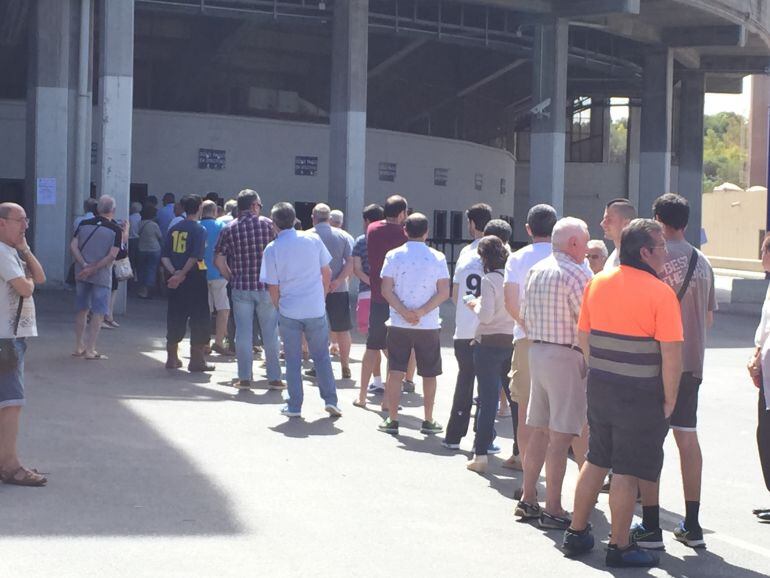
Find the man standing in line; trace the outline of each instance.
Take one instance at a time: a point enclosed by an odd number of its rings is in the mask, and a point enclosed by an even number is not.
[[[526,452],[530,429],[526,424],[527,411],[530,393],[529,349],[530,341],[527,337],[520,315],[520,305],[525,297],[526,279],[529,271],[535,264],[552,254],[551,234],[557,218],[555,209],[546,203],[532,206],[528,213],[526,227],[527,233],[532,240],[532,244],[517,251],[510,256],[506,265],[504,284],[505,307],[516,323],[514,329],[514,351],[512,356],[510,389],[512,400],[518,404],[518,426],[516,434],[520,455],[512,454],[502,465],[512,469],[521,469]]]
[[[43,268],[30,249],[25,236],[30,223],[23,208],[13,203],[1,203],[0,208],[0,338],[10,340],[17,357],[16,368],[0,371],[0,481],[6,484],[25,486],[45,486],[48,479],[36,471],[23,466],[18,457],[17,442],[21,410],[25,403],[24,388],[24,357],[27,347],[25,338],[37,336],[34,299],[33,294],[36,285],[44,283],[46,279]]]
[[[684,239],[689,217],[689,204],[685,198],[673,193],[667,193],[655,200],[653,207],[654,219],[661,224],[666,242],[667,255],[660,278],[675,291],[680,302],[684,337],[682,360],[682,373],[675,407],[670,419],[670,424],[680,455],[686,516],[674,531],[675,539],[693,548],[705,547],[699,516],[702,468],[702,456],[697,434],[697,413],[699,388],[702,381],[707,329],[713,323],[713,313],[717,308],[714,284],[714,273],[706,257]],[[642,548],[662,549],[664,545],[659,520],[659,482],[640,481],[644,520],[632,528],[632,539]]]
[[[278,322],[278,313],[260,276],[261,265],[265,248],[275,237],[272,220],[260,215],[262,204],[259,196],[254,190],[246,189],[238,194],[238,217],[221,231],[215,251],[215,265],[232,288],[233,313],[236,329],[236,350],[238,369],[238,388],[251,389],[253,378],[253,352],[254,316],[256,311],[262,336],[268,381],[271,389],[283,389],[279,357]]]
[[[231,355],[225,346],[224,341],[227,332],[230,310],[230,305],[227,292],[227,280],[221,274],[214,264],[214,250],[220,233],[225,224],[216,220],[217,204],[211,200],[205,200],[202,206],[200,223],[206,230],[207,236],[204,260],[206,265],[209,307],[210,311],[216,311],[215,332],[215,340],[211,350],[221,355]]]
[[[84,214],[76,217],[73,223],[73,231],[76,230],[81,222],[88,219],[93,219],[97,210],[97,205],[98,203],[96,199],[89,197],[84,202],[83,206]]]
[[[563,547],[569,555],[577,555],[593,548],[594,540],[588,521],[605,477],[611,467],[614,473],[610,488],[611,540],[605,557],[609,567],[655,566],[659,560],[657,554],[642,549],[630,540],[630,527],[633,516],[639,481],[656,482],[659,478],[663,462],[663,444],[668,431],[668,421],[675,407],[681,374],[683,333],[679,303],[673,290],[656,276],[663,271],[666,260],[666,245],[661,224],[649,219],[634,219],[623,231],[620,241],[620,267],[596,275],[589,283],[584,294],[578,325],[580,345],[587,358],[589,368],[587,390],[589,434],[589,452],[578,477],[572,523],[564,534]]]
[[[608,259],[608,252],[606,244],[603,240],[595,239],[588,242],[586,257],[590,268],[593,273],[596,274],[602,271]]]
[[[370,269],[369,275],[371,291],[371,299],[368,331],[365,351],[361,365],[361,387],[367,387],[375,365],[380,358],[380,352],[387,349],[387,330],[386,323],[390,315],[390,309],[381,291],[382,280],[380,274],[386,255],[389,251],[406,243],[407,239],[403,225],[407,215],[407,200],[399,195],[393,195],[386,200],[384,208],[384,220],[378,221],[369,225],[366,232],[368,258]]]
[[[304,397],[301,372],[302,354],[302,336],[306,339],[309,352],[317,372],[317,383],[320,394],[325,403],[325,411],[333,417],[341,417],[329,352],[328,329],[325,306],[332,273],[329,264],[333,258],[317,235],[300,232],[294,229],[296,214],[292,204],[283,202],[273,206],[271,216],[278,233],[275,240],[265,248],[260,270],[260,278],[268,287],[270,297],[274,306],[279,312],[279,325],[284,344],[288,390],[288,402],[280,412],[287,417],[300,417]]]
[[[172,193],[165,193],[162,198],[162,202],[163,206],[158,210],[157,219],[158,224],[164,237],[167,233],[171,222],[176,216],[175,209],[176,204],[175,201],[175,195]]]
[[[414,213],[405,219],[405,229],[408,239],[407,243],[388,252],[381,270],[381,285],[382,295],[389,305],[389,325],[387,333],[388,375],[385,394],[388,416],[379,427],[380,432],[398,434],[398,410],[402,384],[413,349],[415,353],[418,374],[422,378],[424,397],[424,419],[420,431],[424,434],[439,434],[444,428],[433,419],[433,411],[438,375],[442,374],[440,340],[440,330],[441,324],[438,307],[449,297],[449,274],[445,256],[425,244],[428,234],[428,219],[420,213]]]
[[[473,241],[461,250],[456,263],[453,281],[452,298],[456,307],[456,324],[453,340],[454,352],[458,367],[455,389],[450,417],[442,445],[449,449],[459,449],[461,440],[467,433],[473,401],[475,377],[472,342],[479,323],[478,316],[465,305],[464,298],[469,295],[476,299],[480,296],[482,278],[485,272],[477,249],[485,227],[492,217],[491,206],[480,203],[470,207],[466,212],[469,233]]]
[[[585,438],[581,438],[586,421],[586,363],[578,344],[577,324],[584,290],[592,274],[583,266],[589,237],[587,225],[581,220],[567,216],[556,223],[552,232],[553,254],[533,266],[528,275],[525,297],[520,311],[531,345],[529,353],[531,388],[527,419],[531,432],[524,463],[523,494],[514,513],[522,519],[539,518],[540,527],[567,530],[571,521],[560,500],[569,447],[576,444],[574,455],[581,466],[586,448]],[[546,506],[543,511],[538,504],[536,487],[544,462],[546,469]]]
[[[166,368],[173,369],[181,367],[182,363],[178,356],[178,346],[186,334],[188,321],[190,326],[190,360],[188,366],[190,372],[214,371],[214,366],[207,364],[205,358],[205,347],[209,344],[210,316],[208,301],[208,290],[205,259],[204,261],[207,231],[198,221],[200,215],[202,200],[199,195],[191,194],[183,197],[181,202],[187,217],[169,229],[165,239],[161,262],[168,274],[167,345],[167,357]]]
[[[96,351],[96,344],[104,316],[108,314],[112,287],[112,265],[121,248],[123,232],[114,221],[115,207],[115,200],[106,194],[98,200],[96,217],[82,221],[76,230],[70,245],[71,253],[75,262],[76,296],[76,307],[77,311],[75,325],[76,347],[73,356],[93,360],[103,360],[108,358]],[[86,327],[89,311],[91,315],[86,336]]]
[[[621,235],[623,230],[637,215],[635,207],[626,199],[622,198],[614,199],[607,203],[602,220],[600,224],[605,234],[605,238],[612,241],[614,245],[614,249],[605,263],[604,270],[610,271],[616,268],[620,265],[620,249]]]
[[[348,379],[352,376],[349,364],[351,347],[352,343],[350,330],[352,326],[348,287],[348,278],[353,272],[352,245],[349,240],[350,236],[339,228],[331,226],[329,220],[331,211],[329,206],[323,203],[319,203],[313,208],[312,215],[314,227],[310,231],[319,237],[332,257],[330,264],[332,275],[326,300],[326,311],[328,316],[330,329],[330,341],[338,344],[342,375],[342,379]],[[316,377],[316,372],[314,368],[305,373],[311,377]]]

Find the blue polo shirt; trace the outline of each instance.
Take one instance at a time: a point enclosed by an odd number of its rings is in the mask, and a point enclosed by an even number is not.
[[[204,259],[207,269],[207,281],[221,279],[222,275],[214,265],[214,251],[220,232],[226,223],[219,222],[212,218],[206,218],[199,221],[202,226],[206,229],[207,235],[206,246],[204,255]]]
[[[311,233],[299,232],[294,229],[287,229],[279,232],[277,237],[265,247],[261,265],[260,278],[265,284],[278,286],[280,290],[279,313],[285,317],[297,320],[322,318],[326,313],[321,268],[330,264],[332,257],[319,237]]]

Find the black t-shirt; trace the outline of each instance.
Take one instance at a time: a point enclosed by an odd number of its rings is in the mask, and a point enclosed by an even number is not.
[[[207,235],[206,229],[196,221],[186,219],[178,223],[167,232],[163,249],[162,256],[169,258],[175,269],[179,270],[183,268],[189,258],[198,259],[198,269],[205,271],[206,267],[204,259]]]

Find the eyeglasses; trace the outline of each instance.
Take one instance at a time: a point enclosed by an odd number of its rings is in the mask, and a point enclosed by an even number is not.
[[[4,217],[0,217],[1,218],[5,220],[10,220],[18,222],[23,222],[27,225],[31,224],[30,223],[30,219],[25,217],[26,218],[18,218]]]
[[[586,257],[587,259],[594,260],[598,260],[604,257],[603,255],[599,254],[587,254]]]
[[[660,244],[659,244],[648,247],[649,251],[653,251],[657,249],[666,249],[666,244],[664,243]]]

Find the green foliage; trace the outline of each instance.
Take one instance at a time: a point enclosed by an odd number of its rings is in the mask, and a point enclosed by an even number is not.
[[[710,191],[716,186],[724,182],[732,182],[744,188],[748,185],[745,180],[745,167],[747,160],[747,141],[746,137],[747,121],[743,116],[732,112],[721,112],[714,115],[707,115],[704,119],[704,142],[703,191]]]
[[[612,122],[610,136],[610,162],[615,163],[625,163],[626,159],[627,144],[628,122],[628,118],[623,118]]]

